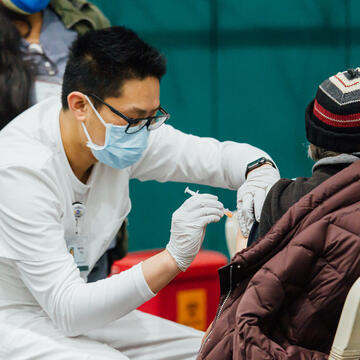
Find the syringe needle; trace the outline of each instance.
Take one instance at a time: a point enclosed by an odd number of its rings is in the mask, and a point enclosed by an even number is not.
[[[223,210],[224,213],[227,217],[232,218],[233,217],[233,213],[228,209],[227,208]]]

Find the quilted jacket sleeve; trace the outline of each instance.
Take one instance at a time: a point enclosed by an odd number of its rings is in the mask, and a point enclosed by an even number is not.
[[[312,242],[313,248],[309,247],[300,240],[292,242],[263,266],[254,276],[248,286],[238,306],[236,313],[236,326],[233,341],[233,359],[254,359],[319,360],[327,359],[329,357],[324,353],[309,350],[302,347],[291,345],[292,331],[296,330],[296,337],[302,336],[305,342],[314,341],[319,335],[320,324],[314,324],[313,329],[309,331],[309,321],[320,321],[316,315],[308,316],[313,305],[302,290],[309,278],[310,274],[314,269],[314,265],[321,250],[322,241]],[[303,329],[300,325],[295,329],[287,323],[289,319],[295,319],[290,310],[297,308],[286,303],[289,298],[298,300],[297,305],[302,304],[301,309],[297,315],[296,323],[304,325]],[[279,346],[283,338],[290,339],[286,346]],[[308,231],[316,231],[311,225],[304,233]],[[326,227],[325,223],[314,225],[320,227]],[[284,326],[280,327],[283,320]],[[319,231],[320,235],[325,231]],[[276,328],[276,333],[272,330]]]

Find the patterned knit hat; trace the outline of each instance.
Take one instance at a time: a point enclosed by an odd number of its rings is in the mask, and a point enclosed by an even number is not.
[[[340,72],[321,83],[319,87],[315,98],[307,107],[305,116],[307,140],[311,143],[325,149],[340,152],[352,153],[360,150],[360,67],[355,70],[351,69],[344,72]]]

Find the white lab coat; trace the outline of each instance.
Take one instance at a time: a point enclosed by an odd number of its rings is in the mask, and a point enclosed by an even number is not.
[[[59,123],[60,104],[57,99],[51,98],[32,107],[16,119],[0,133],[0,332],[0,349],[7,355],[3,359],[49,359],[78,358],[94,359],[106,357],[124,359],[128,356],[132,359],[190,359],[194,357],[200,341],[201,333],[155,317],[132,311],[154,295],[147,285],[140,266],[136,266],[126,272],[92,284],[86,284],[86,276],[106,249],[131,209],[129,193],[129,179],[136,178],[141,180],[180,181],[217,186],[236,190],[244,181],[246,166],[249,162],[267,154],[249,145],[187,135],[165,124],[150,134],[148,147],[138,163],[124,170],[113,169],[100,163],[95,165],[87,184],[81,183],[74,175],[68,162],[62,145]],[[76,233],[82,237],[82,247],[86,249],[87,270],[80,272],[68,251]],[[86,214],[76,223],[72,203],[81,201],[86,207]],[[37,344],[41,344],[42,353],[35,354],[39,349]],[[135,336],[136,347],[131,348]],[[143,337],[136,335],[143,330]],[[107,334],[104,339],[100,334]]]

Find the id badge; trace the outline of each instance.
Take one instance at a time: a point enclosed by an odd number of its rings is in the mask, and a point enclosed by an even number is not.
[[[87,259],[87,250],[86,246],[87,240],[87,236],[79,235],[74,235],[74,237],[68,240],[67,241],[67,246],[68,250],[73,257],[76,264],[80,271],[88,271],[89,267]]]

